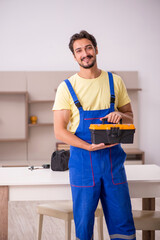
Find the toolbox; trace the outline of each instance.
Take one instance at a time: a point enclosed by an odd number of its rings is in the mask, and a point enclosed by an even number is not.
[[[134,124],[115,124],[109,123],[111,124],[105,124],[105,120],[107,119],[104,119],[102,124],[91,124],[89,128],[91,133],[91,139],[92,143],[97,144],[102,143],[109,144],[120,143],[124,143],[128,144],[133,143],[134,138],[135,128]]]

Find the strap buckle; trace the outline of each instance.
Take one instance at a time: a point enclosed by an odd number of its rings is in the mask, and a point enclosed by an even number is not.
[[[82,106],[78,100],[77,100],[74,102],[77,108],[79,109],[81,106],[82,108]]]
[[[111,103],[115,103],[115,95],[111,95],[110,101]]]

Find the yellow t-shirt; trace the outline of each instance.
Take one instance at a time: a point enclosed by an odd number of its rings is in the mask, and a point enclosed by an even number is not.
[[[92,79],[86,79],[82,78],[77,74],[70,77],[69,80],[84,110],[97,110],[106,109],[110,108],[110,91],[109,80],[107,72],[101,70],[101,74],[99,77]],[[79,124],[79,112],[73,101],[72,97],[64,80],[58,87],[53,108],[52,110],[58,110],[67,109],[71,110],[71,115],[69,127],[69,131],[73,133],[75,132]],[[129,103],[130,99],[123,81],[120,76],[113,74],[114,85],[115,97],[115,110]]]

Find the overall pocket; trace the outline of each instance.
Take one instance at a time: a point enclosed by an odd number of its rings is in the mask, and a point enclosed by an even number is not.
[[[92,157],[91,152],[90,152],[86,150],[74,147],[71,147],[70,151],[69,168],[70,182],[71,186],[76,187],[92,187],[95,185],[94,181],[94,177],[92,165]]]
[[[126,154],[123,149],[122,149],[120,145],[113,146],[115,147],[110,148],[110,157],[111,171],[112,183],[115,185],[123,184],[127,182],[127,180],[124,166],[124,162],[126,158]]]

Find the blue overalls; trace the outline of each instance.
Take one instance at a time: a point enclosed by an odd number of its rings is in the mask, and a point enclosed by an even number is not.
[[[110,237],[110,239],[119,240],[127,239],[131,240],[135,240],[135,229],[132,215],[130,199],[127,181],[124,166],[126,155],[119,143],[117,146],[91,152],[83,149],[71,146],[70,149],[70,157],[69,164],[70,182],[72,191],[73,209],[76,232],[76,239],[83,240],[91,240],[93,235],[94,215],[99,199],[101,200],[104,214]],[[77,97],[69,80],[65,80],[74,102],[79,110],[80,120],[79,125],[75,133],[75,135],[87,142],[91,143],[91,136],[89,128],[90,124],[101,124],[100,117],[104,117],[109,113],[114,111],[114,105],[115,99],[113,77],[111,73],[108,73],[109,79],[111,99],[110,108],[108,109],[98,110],[84,111]]]

